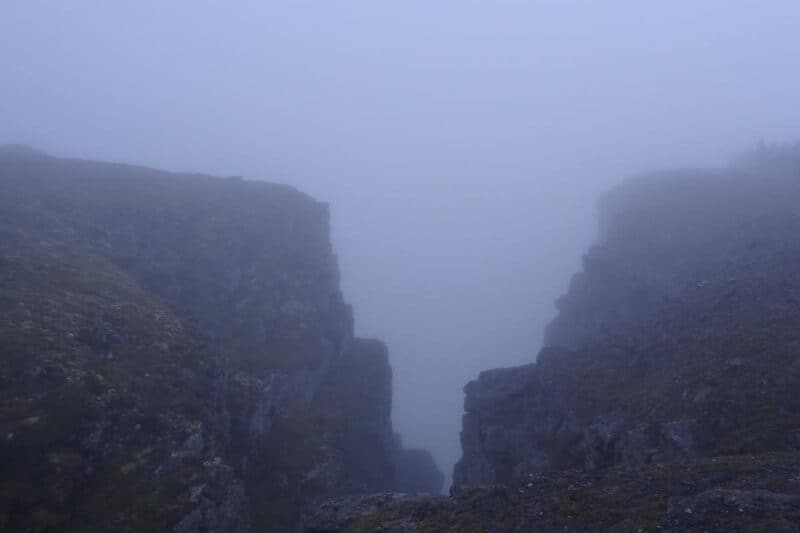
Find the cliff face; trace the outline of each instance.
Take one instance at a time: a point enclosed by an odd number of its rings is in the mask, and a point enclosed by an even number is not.
[[[383,343],[353,338],[352,312],[339,291],[337,264],[329,242],[328,208],[289,187],[240,180],[169,174],[137,167],[52,158],[13,147],[0,150],[0,432],[0,529],[11,531],[203,531],[292,530],[304,508],[329,495],[391,489],[397,484],[394,463],[401,454],[391,429],[391,370]]]
[[[548,328],[545,348],[534,365],[516,369],[488,371],[467,386],[462,442],[465,456],[456,468],[456,485],[464,486],[509,482],[520,474],[575,467],[593,469],[618,465],[632,466],[689,461],[714,455],[800,450],[800,409],[794,394],[800,384],[800,273],[797,269],[800,259],[800,178],[794,173],[752,175],[689,172],[633,181],[612,192],[604,201],[601,242],[584,258],[584,270],[573,279],[569,292],[559,301],[560,314]]]

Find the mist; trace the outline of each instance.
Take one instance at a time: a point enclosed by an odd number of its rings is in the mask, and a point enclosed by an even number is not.
[[[345,296],[355,309],[357,334],[385,339],[394,371],[394,423],[406,444],[430,448],[444,472],[458,459],[464,385],[483,369],[531,362],[541,344],[544,325],[555,315],[554,301],[563,291],[595,234],[595,198],[625,176],[650,169],[725,165],[731,153],[753,146],[760,139],[777,142],[800,139],[800,71],[798,67],[800,6],[796,1],[536,1],[275,2],[145,1],[135,2],[10,0],[0,5],[0,143],[25,143],[56,155],[117,161],[290,184],[331,205],[334,244],[340,261]]]

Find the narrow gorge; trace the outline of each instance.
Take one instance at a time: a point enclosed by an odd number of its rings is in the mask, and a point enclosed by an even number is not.
[[[112,531],[357,533],[361,532],[696,531],[800,531],[800,155],[796,148],[759,152],[726,169],[665,172],[628,179],[601,198],[598,237],[557,305],[559,315],[546,327],[545,345],[529,365],[486,370],[466,385],[460,457],[449,496],[440,495],[445,480],[428,451],[404,448],[391,420],[392,376],[389,351],[382,341],[355,337],[353,313],[341,294],[337,261],[330,239],[328,206],[290,187],[241,179],[167,173],[140,167],[51,157],[23,147],[4,147],[0,157],[0,530],[14,532],[98,532]]]
[[[800,214],[800,150],[795,147],[754,153],[728,169],[667,172],[630,179],[607,194],[600,204],[600,234],[558,305],[559,314],[546,329],[545,345],[532,365],[487,370],[465,387],[465,409],[461,439],[463,455],[455,470],[451,498],[422,498],[397,495],[340,500],[320,509],[312,531],[526,532],[531,531],[800,531]]]

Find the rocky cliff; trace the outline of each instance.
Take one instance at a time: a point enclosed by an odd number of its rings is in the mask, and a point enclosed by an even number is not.
[[[533,364],[515,368],[488,370],[466,386],[462,438],[463,457],[455,467],[453,497],[421,500],[398,497],[349,499],[319,510],[318,531],[800,531],[800,399],[800,159],[775,156],[733,169],[673,172],[632,179],[609,193],[601,203],[600,240],[585,256],[582,269],[558,303],[559,314],[546,330],[546,346]]]
[[[521,472],[685,462],[710,456],[800,449],[800,405],[794,395],[800,385],[800,276],[800,176],[794,172],[752,175],[733,172],[685,172],[639,179],[621,186],[603,200],[601,241],[584,257],[584,270],[573,278],[569,291],[558,303],[561,313],[548,327],[545,347],[534,366],[488,371],[467,386],[463,438],[464,457],[456,469],[456,485],[465,486],[510,481]]]
[[[0,149],[0,527],[5,531],[292,531],[304,509],[331,495],[395,489],[404,483],[395,466],[409,453],[400,447],[391,427],[391,371],[385,346],[378,341],[354,338],[352,312],[340,293],[336,259],[330,246],[328,207],[289,187],[242,180],[171,174],[133,166],[54,158],[15,146]]]

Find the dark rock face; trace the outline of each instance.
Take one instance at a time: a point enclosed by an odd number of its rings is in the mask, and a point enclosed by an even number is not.
[[[439,471],[431,454],[425,449],[405,449],[399,446],[395,450],[394,461],[395,480],[394,489],[402,493],[419,494],[417,493],[440,494],[444,483],[444,474]]]
[[[353,338],[352,312],[340,294],[336,261],[329,240],[327,207],[286,186],[165,173],[131,166],[58,159],[16,148],[0,151],[0,472],[0,528],[4,531],[291,531],[305,507],[320,499],[338,494],[393,489],[395,448],[390,418],[391,376],[387,350],[380,342]]]
[[[611,193],[604,202],[602,239],[585,258],[583,272],[574,278],[569,292],[559,302],[561,313],[548,328],[547,343],[536,363],[525,367],[488,371],[467,386],[462,441],[464,456],[455,469],[455,484],[460,487],[512,482],[523,472],[687,462],[716,455],[800,450],[792,436],[800,425],[794,391],[800,390],[798,331],[800,324],[800,211],[800,179],[794,173],[759,176],[698,173],[634,181]]]
[[[354,339],[347,353],[338,364],[332,367],[322,382],[313,402],[317,409],[325,414],[320,424],[326,457],[305,479],[305,484],[322,484],[325,495],[373,492],[391,489],[395,480],[392,463],[393,445],[391,419],[391,369],[388,362],[388,352],[383,343],[373,340]]]

